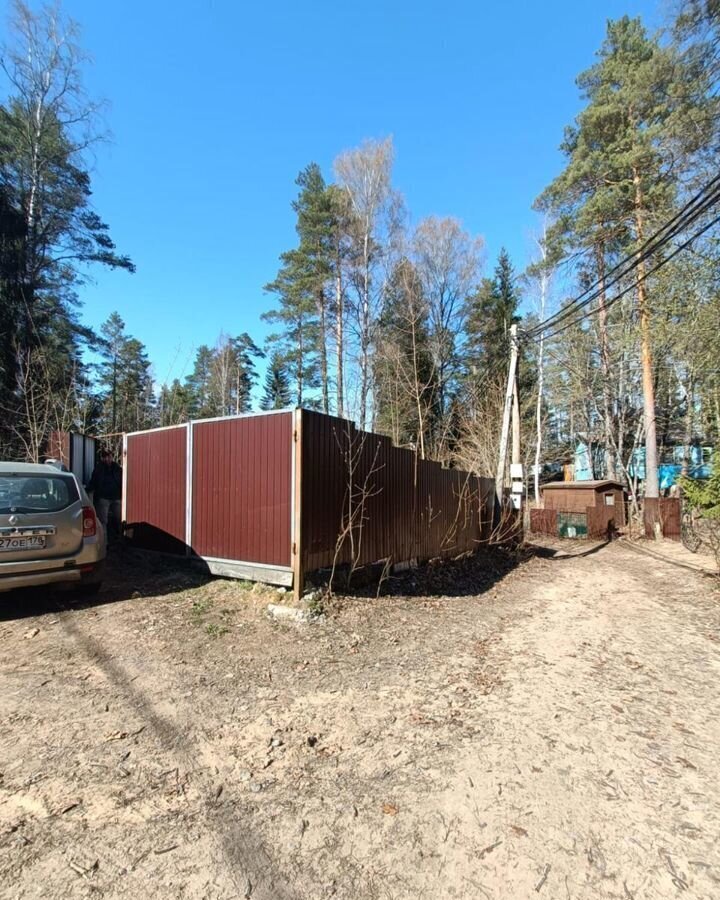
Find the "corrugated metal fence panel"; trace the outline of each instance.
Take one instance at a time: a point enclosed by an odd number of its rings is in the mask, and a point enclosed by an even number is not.
[[[83,454],[82,475],[83,484],[88,483],[92,475],[96,459],[96,439],[85,435],[84,440]]]
[[[90,480],[95,463],[96,443],[95,438],[80,434],[72,433],[70,435],[70,466],[71,470],[84,485]]]
[[[660,499],[660,516],[662,525],[663,537],[677,541],[681,540],[681,499],[669,497]]]
[[[193,455],[192,498],[192,548],[196,554],[205,557],[290,567],[291,558],[293,413],[283,413],[193,423],[192,439]]]
[[[47,457],[60,460],[65,466],[70,467],[71,449],[71,436],[69,432],[56,430],[51,433],[48,448]]]
[[[532,533],[554,536],[558,536],[558,511],[553,508],[534,508],[530,510],[530,529]]]
[[[481,506],[481,495],[489,500],[491,479],[481,479],[460,471],[444,469],[437,463],[419,459],[412,451],[394,447],[389,438],[360,431],[344,420],[308,411],[302,411],[302,527],[303,567],[305,571],[331,566],[333,562],[365,564],[389,558],[394,562],[457,554],[475,549],[487,530],[490,516]]]
[[[174,553],[185,551],[186,494],[186,461],[187,425],[174,428],[129,435],[127,439],[127,455],[124,462],[127,469],[126,488],[126,524],[132,531],[132,542],[142,548]]]
[[[587,521],[588,536],[598,538],[610,538],[612,533],[620,527],[621,523],[618,518],[622,516],[622,506],[616,507],[603,505],[597,506],[587,507],[586,513]]]

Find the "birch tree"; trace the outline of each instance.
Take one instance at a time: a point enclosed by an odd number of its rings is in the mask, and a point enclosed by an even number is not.
[[[369,423],[372,384],[371,353],[384,282],[383,255],[389,242],[392,229],[393,195],[391,179],[394,152],[391,137],[381,141],[367,140],[357,148],[343,152],[335,160],[334,169],[338,184],[346,193],[353,216],[351,224],[352,266],[349,277],[354,289],[353,320],[358,353],[359,384],[358,399],[358,421],[361,429],[366,429]]]

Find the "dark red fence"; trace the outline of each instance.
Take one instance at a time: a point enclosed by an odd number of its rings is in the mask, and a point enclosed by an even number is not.
[[[137,546],[170,553],[184,552],[186,544],[186,466],[187,425],[173,428],[139,433],[127,436],[124,463],[125,484],[124,499],[124,518],[129,535]]]
[[[658,521],[661,525],[662,537],[677,541],[681,540],[681,498],[669,498],[645,498],[643,504],[643,512],[646,537],[655,538],[654,522]]]
[[[336,564],[363,565],[389,559],[394,563],[456,555],[473,550],[491,535],[494,500],[494,480],[444,468],[438,463],[420,460],[414,452],[394,447],[388,438],[359,431],[349,422],[312,412],[299,410],[192,422],[187,425],[127,435],[125,443],[125,523],[133,543],[142,548],[195,554],[214,572],[285,584],[300,584],[305,573]]]
[[[611,506],[598,506],[594,507],[587,507],[586,512],[588,537],[603,539],[610,539],[617,530],[619,526],[618,519],[618,513],[622,513],[622,509],[617,509]]]
[[[291,565],[291,512],[293,412],[194,422],[192,426],[192,549],[198,556],[287,567]]]
[[[558,536],[558,512],[556,509],[536,508],[530,509],[530,529],[532,533],[553,536]]]
[[[419,459],[414,452],[393,446],[389,438],[360,431],[345,420],[308,411],[302,411],[301,491],[302,570],[307,572],[337,564],[365,564],[387,559],[397,562],[455,555],[476,549],[481,541],[489,536],[494,498],[494,482],[456,470],[445,469],[438,463]]]
[[[680,498],[662,498],[660,501],[660,513],[663,535],[666,538],[677,541],[681,541],[681,502]]]

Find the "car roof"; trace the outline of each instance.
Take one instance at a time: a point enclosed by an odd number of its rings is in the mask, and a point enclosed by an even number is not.
[[[56,475],[68,475],[73,476],[71,472],[60,470],[57,465],[13,462],[0,461],[0,475],[7,474],[32,475]]]

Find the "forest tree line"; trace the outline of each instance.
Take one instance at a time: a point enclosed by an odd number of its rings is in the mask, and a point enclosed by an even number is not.
[[[86,97],[81,76],[85,62],[74,25],[50,8],[34,12],[19,1],[14,4],[13,36],[2,56],[8,92],[0,107],[0,392],[0,452],[4,457],[39,458],[51,429],[60,428],[105,436],[198,418],[301,405],[350,419],[428,457],[486,474],[495,470],[512,324],[519,324],[523,450],[526,463],[568,461],[578,441],[598,450],[604,474],[631,482],[630,460],[653,428],[659,453],[676,446],[716,445],[720,431],[720,271],[717,227],[709,229],[661,267],[687,233],[680,233],[621,280],[612,275],[718,173],[718,80],[720,76],[720,7],[712,0],[686,1],[661,34],[651,35],[640,20],[626,17],[610,22],[594,62],[576,80],[584,106],[562,141],[564,168],[534,202],[538,224],[531,260],[512,261],[505,250],[487,260],[481,236],[469,233],[456,217],[433,215],[414,223],[393,180],[393,140],[369,140],[338,155],[328,173],[311,161],[298,173],[292,206],[297,237],[265,284],[270,336],[262,342],[228,324],[214,344],[199,347],[185,377],[158,385],[146,348],[115,312],[97,333],[81,322],[77,293],[94,264],[133,271],[132,261],[115,248],[108,228],[91,206],[88,152],[100,134],[97,105]],[[578,316],[570,300],[591,286],[593,299]],[[542,323],[567,309],[562,328]],[[709,222],[718,209],[710,203],[697,225]],[[643,385],[643,362],[652,376]]]

